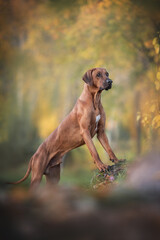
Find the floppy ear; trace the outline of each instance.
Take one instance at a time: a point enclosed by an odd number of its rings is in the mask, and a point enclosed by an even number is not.
[[[93,85],[93,83],[92,72],[97,68],[93,68],[93,69],[88,70],[84,75],[82,79],[83,79],[83,81],[91,86]]]

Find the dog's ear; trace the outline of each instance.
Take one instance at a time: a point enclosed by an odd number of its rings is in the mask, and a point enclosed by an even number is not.
[[[93,85],[93,83],[92,72],[97,68],[93,68],[93,69],[88,70],[84,75],[82,79],[83,79],[83,81],[91,86]]]

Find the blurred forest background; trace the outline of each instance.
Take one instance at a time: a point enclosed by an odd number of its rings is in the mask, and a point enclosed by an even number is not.
[[[102,101],[107,117],[107,133],[111,144],[118,158],[125,158],[133,161],[137,155],[143,154],[159,146],[160,124],[160,9],[158,1],[140,0],[87,0],[61,0],[57,1],[51,0],[40,1],[36,0],[0,0],[0,160],[0,172],[1,178],[9,180],[18,180],[25,172],[30,158],[40,144],[58,125],[73,107],[83,88],[82,75],[89,69],[93,67],[106,67],[113,82],[113,87],[110,91],[102,93]],[[62,182],[84,185],[89,183],[94,165],[88,150],[84,146],[67,154],[62,175]],[[95,138],[94,140],[102,161],[107,162],[108,157]]]

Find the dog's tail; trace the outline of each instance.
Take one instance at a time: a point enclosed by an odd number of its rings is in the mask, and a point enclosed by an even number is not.
[[[31,158],[29,163],[27,171],[24,177],[21,179],[15,182],[7,182],[7,184],[18,184],[26,180],[28,177],[31,171],[31,164],[32,158]]]

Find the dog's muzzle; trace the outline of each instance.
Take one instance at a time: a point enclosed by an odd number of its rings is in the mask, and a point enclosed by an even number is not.
[[[106,81],[106,85],[105,90],[108,90],[112,88],[112,83],[114,82],[110,79],[107,79]]]

